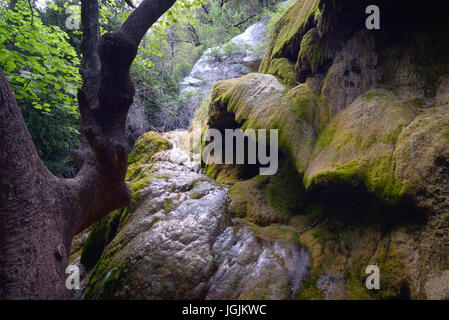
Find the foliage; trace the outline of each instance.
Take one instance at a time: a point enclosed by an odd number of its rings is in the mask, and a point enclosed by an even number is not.
[[[245,54],[249,47],[247,44],[240,42],[228,42],[222,46],[212,48],[208,51],[206,53],[211,57],[219,61],[225,58],[231,58],[236,55]]]
[[[6,75],[16,99],[22,110],[25,120],[41,157],[48,167],[57,174],[61,174],[65,163],[70,157],[70,151],[76,147],[79,141],[76,90],[80,83],[80,76],[78,72],[79,60],[74,49],[68,42],[68,35],[57,26],[45,26],[34,10],[30,11],[28,4],[25,0],[18,0],[13,7],[0,7],[0,67]]]
[[[208,1],[177,1],[176,5],[155,25],[151,29],[144,39],[132,69],[132,77],[140,88],[137,103],[145,105],[150,128],[159,132],[181,128],[187,128],[195,112],[192,108],[192,99],[202,99],[202,97],[190,97],[188,93],[180,94],[179,84],[190,72],[194,64],[206,50],[210,48],[209,54],[215,58],[220,59],[225,56],[229,58],[246,50],[245,46],[240,44],[228,43],[230,39],[241,33],[251,24],[261,19],[260,14],[266,14],[260,2],[255,0],[245,1],[230,0],[226,2],[212,0]],[[262,47],[259,55],[263,55]]]
[[[67,19],[74,13],[77,20],[81,21],[80,13],[82,11],[78,2],[74,2],[63,0],[48,0],[46,6],[41,9],[37,8],[40,17],[44,25],[49,26],[58,26],[62,30],[68,35],[68,41],[80,56],[80,50],[82,38],[82,31],[79,29],[68,29],[66,25]]]
[[[40,155],[50,170],[59,175],[70,175],[68,164],[71,160],[71,151],[79,145],[79,117],[77,108],[76,93],[81,81],[78,71],[80,63],[82,30],[68,30],[66,20],[74,12],[67,9],[72,5],[79,16],[80,1],[50,0],[43,4],[34,0],[0,0],[0,67],[6,75],[21,108],[28,127]],[[178,0],[173,7],[156,22],[144,38],[132,67],[132,76],[137,88],[135,103],[129,115],[140,119],[129,119],[130,146],[140,134],[149,129],[161,132],[178,128],[187,128],[194,113],[191,101],[203,97],[192,97],[187,93],[181,95],[179,84],[190,72],[194,64],[206,50],[224,44],[266,14],[274,1],[250,0],[246,1],[230,0],[226,1],[208,0]],[[100,34],[117,31],[134,9],[121,0],[100,0]],[[229,56],[244,51],[244,47],[230,44],[223,47],[223,54]]]
[[[293,0],[289,0],[277,4],[272,8],[266,8],[263,15],[268,17],[268,22],[267,26],[269,33],[273,32],[276,22],[280,19],[287,9],[293,2]]]

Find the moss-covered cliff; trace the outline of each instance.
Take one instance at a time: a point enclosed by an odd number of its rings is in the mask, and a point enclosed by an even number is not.
[[[397,2],[380,1],[382,28],[379,32],[364,29],[366,1],[297,0],[293,2],[275,26],[268,49],[260,69],[260,73],[217,83],[213,90],[209,110],[208,127],[222,130],[228,128],[279,129],[279,147],[284,159],[280,174],[291,167],[299,178],[294,182],[289,179],[256,177],[246,181],[244,176],[240,176],[230,193],[233,198],[233,213],[263,235],[281,221],[298,231],[300,243],[308,248],[311,255],[310,278],[297,298],[449,298],[449,282],[442,283],[449,272],[449,85],[449,25],[436,4],[424,7],[417,1],[408,2],[405,13]],[[381,272],[381,290],[367,291],[364,284],[366,266],[377,263]],[[298,199],[285,216],[269,190],[277,190],[279,198]],[[213,175],[222,177],[232,170],[221,171],[215,167]]]
[[[307,272],[308,254],[298,244],[298,234],[289,227],[274,226],[264,229],[247,221],[235,221],[230,218],[227,189],[201,173],[198,165],[190,161],[188,155],[177,148],[179,142],[186,137],[187,132],[174,132],[164,134],[173,141],[174,148],[167,139],[153,132],[146,134],[139,139],[130,158],[130,170],[127,178],[133,193],[133,204],[123,212],[114,212],[94,226],[83,248],[82,261],[90,272],[84,299],[292,299],[299,290],[303,279]],[[301,199],[293,196],[287,205],[274,188],[283,181],[289,181],[290,169],[272,181],[263,182],[271,200],[277,206],[279,214],[286,217]]]
[[[449,299],[449,104],[449,24],[437,2],[423,7],[420,1],[407,1],[405,11],[400,2],[378,1],[382,14],[381,31],[367,31],[364,26],[367,1],[295,0],[276,24],[259,73],[216,83],[209,99],[198,112],[190,133],[146,134],[139,139],[130,158],[127,180],[133,193],[132,205],[127,209],[114,212],[94,226],[82,249],[81,262],[91,271],[85,298],[196,299]],[[279,170],[274,176],[260,176],[257,165],[225,165],[205,164],[206,177],[178,147],[181,140],[185,142],[209,128],[221,129],[279,129]],[[365,285],[366,269],[371,264],[380,268],[380,290],[368,290]],[[196,151],[205,145],[200,140],[192,148]],[[165,137],[178,141],[172,144]],[[74,250],[79,254],[79,242]]]

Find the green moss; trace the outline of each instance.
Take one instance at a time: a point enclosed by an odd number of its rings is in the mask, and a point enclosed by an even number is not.
[[[155,178],[157,179],[168,180],[172,177],[170,175],[166,174],[162,174],[160,175],[156,175]]]
[[[222,165],[211,163],[206,165],[205,169],[206,171],[206,175],[213,179],[215,179],[218,183],[230,185],[234,185],[234,184],[243,181],[243,172],[245,169],[244,165]]]
[[[155,132],[148,132],[141,136],[137,141],[134,146],[133,151],[129,156],[129,166],[136,165],[134,164],[150,163],[151,157],[156,153],[163,150],[168,150],[172,148],[172,146],[170,142],[159,134]]]
[[[320,134],[317,141],[317,145],[323,148],[329,145],[332,141],[335,135],[337,129],[336,126],[331,124],[332,125],[327,126]]]
[[[284,58],[279,58],[281,59],[274,59],[271,63],[268,73],[274,75],[278,76],[285,85],[290,86],[295,86],[297,82],[297,74],[294,66],[288,59]]]
[[[84,295],[84,299],[89,300],[108,300],[115,299],[115,295],[117,291],[123,288],[123,284],[121,280],[123,273],[127,266],[128,261],[127,257],[113,258],[110,252],[105,252],[105,254],[100,261],[96,265],[92,272],[92,275],[89,281],[86,291]]]
[[[162,207],[164,210],[166,214],[170,212],[171,210],[172,212],[173,206],[173,199],[169,198],[167,199],[166,199],[162,206]]]
[[[306,280],[302,285],[302,287],[300,291],[295,297],[296,300],[323,300],[324,296],[322,292],[318,289],[316,285],[316,281],[310,280]]]
[[[284,162],[276,175],[269,178],[265,186],[265,190],[270,206],[278,210],[284,215],[291,216],[298,214],[305,201],[305,190],[302,181],[302,179],[289,162]]]
[[[449,139],[449,130],[445,130],[447,131],[443,131],[441,134],[441,136],[447,139]]]
[[[255,235],[263,239],[270,241],[288,242],[293,243],[300,244],[299,237],[299,232],[289,226],[274,224],[264,227],[254,223],[246,219],[238,219],[239,222],[245,226]]]
[[[281,163],[277,174],[273,176],[257,176],[252,179],[242,182],[236,184],[230,188],[229,192],[233,199],[231,212],[236,216],[261,225],[267,225],[271,223],[285,223],[291,217],[299,214],[302,207],[305,201],[305,190],[302,183],[302,179],[288,160],[284,159]]]
[[[370,91],[362,95],[362,99],[369,100],[367,101],[373,100],[379,98],[384,98],[385,96],[385,91],[381,91],[373,90],[375,91]]]
[[[301,214],[297,216],[292,217],[290,220],[290,225],[294,226],[301,234],[306,232],[309,228],[317,223],[320,219],[323,213],[323,205],[319,203],[310,203],[305,208],[301,209]]]
[[[151,157],[158,152],[171,149],[172,147],[171,142],[155,132],[148,132],[140,137],[137,141],[132,152],[129,156],[128,170],[127,172],[126,179],[134,197],[137,193],[148,185],[152,178],[153,177],[147,173],[152,169]]]
[[[287,222],[287,217],[269,205],[264,190],[257,187],[256,181],[254,179],[236,184],[230,188],[229,193],[232,198],[231,214],[236,217],[245,219],[253,223],[266,226],[272,223]]]
[[[408,277],[403,260],[399,252],[390,246],[392,245],[379,246],[379,247],[372,261],[377,261],[381,274],[380,275],[380,290],[375,294],[382,299],[407,298],[408,292]]]
[[[191,191],[189,195],[191,199],[199,199],[203,196],[202,195],[194,191]]]
[[[416,108],[407,104],[400,103],[394,94],[381,90],[376,90],[365,94],[357,100],[349,107],[334,118],[320,134],[317,144],[321,149],[317,149],[311,164],[312,169],[305,175],[305,184],[307,188],[314,188],[318,186],[355,185],[364,185],[369,191],[377,196],[384,202],[395,203],[402,197],[414,191],[409,184],[399,181],[395,175],[395,166],[394,151],[399,136],[404,128],[412,121],[416,114]]]
[[[338,185],[353,184],[359,181],[363,181],[364,179],[359,169],[360,167],[360,162],[357,160],[355,160],[350,162],[343,165],[335,165],[334,169],[327,171],[323,171],[313,176],[312,180],[309,180],[306,186],[308,188],[315,185],[327,186],[332,185]]]
[[[367,280],[360,276],[361,270],[359,267],[357,271],[348,272],[347,276],[348,282],[348,299],[353,300],[372,300],[373,298],[367,291],[365,284],[365,280]]]
[[[220,124],[220,118],[225,118],[233,114],[237,123],[241,124],[243,130],[250,128],[255,130],[260,129],[279,129],[279,148],[292,161],[299,172],[304,172],[315,141],[315,134],[311,124],[306,122],[292,95],[294,91],[290,92],[272,76],[256,74],[251,74],[240,78],[221,82],[214,87],[212,95],[217,98],[212,103],[210,111],[214,114],[222,113],[209,123],[213,127],[216,123]]]
[[[310,88],[308,84],[301,84],[290,90],[289,94],[293,97],[295,104],[297,108],[299,117],[311,125],[317,130],[322,126],[323,122],[322,111],[319,104],[319,100],[317,96]]]
[[[245,128],[260,129],[279,129],[279,148],[290,160],[301,175],[305,172],[304,183],[309,190],[316,187],[342,184],[367,187],[368,191],[375,194],[383,201],[395,203],[402,197],[414,192],[414,188],[408,183],[397,180],[395,176],[395,161],[393,154],[397,140],[402,131],[413,119],[418,111],[411,103],[401,103],[393,93],[382,90],[374,90],[365,94],[340,113],[321,130],[316,141],[314,127],[324,126],[325,122],[317,98],[305,83],[289,91],[285,89],[272,77],[252,74],[241,78],[222,82],[214,88],[213,96],[217,97],[212,104],[212,110],[222,110],[235,115],[235,120]],[[215,166],[206,169],[208,174],[216,179],[220,173]],[[222,177],[221,181],[236,183],[238,179],[227,180]],[[224,177],[238,177],[227,173]]]
[[[171,143],[156,132],[148,132],[138,139],[132,152],[129,157],[129,165],[126,178],[127,182],[132,194],[132,200],[130,206],[125,209],[115,211],[94,224],[84,245],[81,254],[81,262],[89,269],[93,267],[99,260],[105,248],[114,238],[119,230],[120,226],[124,225],[129,214],[135,210],[135,207],[140,197],[139,191],[147,187],[153,178],[151,171],[153,165],[150,160],[155,153],[163,150],[167,150],[171,148]]]
[[[319,0],[302,0],[300,1],[295,1],[286,11],[276,24],[273,32],[271,36],[268,50],[264,57],[260,70],[263,73],[267,73],[270,68],[273,59],[285,57],[297,57],[302,37],[304,32],[304,28],[307,22],[317,20],[320,12],[318,8]]]
[[[315,240],[319,242],[323,242],[326,241],[326,234],[325,230],[317,228],[312,231],[312,235],[315,239]]]
[[[327,47],[327,43],[320,37],[317,27],[310,30],[303,36],[297,60],[296,67],[300,74],[304,72],[313,74],[317,73],[319,69],[327,59],[331,57],[332,53]]]
[[[133,195],[138,193],[141,190],[148,186],[153,178],[153,176],[149,175],[145,176],[143,176],[138,179],[133,180],[128,183],[131,191]]]
[[[98,261],[105,248],[113,239],[118,231],[119,224],[120,220],[123,210],[118,210],[113,212],[96,223],[92,226],[92,230],[89,235],[83,246],[81,254],[81,262],[88,270],[92,268]]]

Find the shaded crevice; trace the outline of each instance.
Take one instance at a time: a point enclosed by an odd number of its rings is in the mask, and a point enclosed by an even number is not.
[[[417,207],[415,203],[411,198],[405,197],[401,198],[398,202],[393,204],[384,202],[375,195],[369,192],[367,188],[363,184],[359,183],[357,185],[347,184],[337,184],[330,186],[316,188],[308,193],[308,205],[319,204],[323,205],[323,217],[328,218],[332,217],[344,222],[349,225],[359,226],[362,225],[380,225],[384,234],[388,233],[389,231],[402,225],[410,225],[423,226],[427,223],[428,217],[428,212]]]

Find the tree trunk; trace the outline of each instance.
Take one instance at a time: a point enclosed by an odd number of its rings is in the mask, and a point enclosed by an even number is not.
[[[82,0],[83,38],[83,86],[78,95],[84,137],[88,143],[83,166],[75,179],[59,179],[50,173],[39,158],[16,102],[4,76],[0,71],[0,299],[61,299],[71,297],[65,286],[67,264],[73,236],[112,211],[127,206],[131,199],[130,192],[124,181],[127,167],[127,148],[125,136],[126,117],[133,100],[134,88],[129,72],[130,66],[136,55],[139,43],[151,25],[174,4],[175,0],[144,0],[123,25],[119,32],[104,35],[98,42],[98,0]]]

